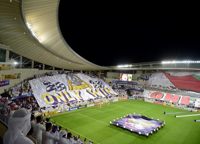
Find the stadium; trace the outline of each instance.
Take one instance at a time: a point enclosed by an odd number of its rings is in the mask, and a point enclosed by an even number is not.
[[[0,3],[0,110],[0,143],[7,144],[114,144],[128,144],[132,143],[137,144],[189,144],[199,144],[200,139],[200,61],[196,60],[176,60],[141,62],[111,66],[101,66],[86,59],[74,51],[62,35],[58,21],[59,0],[1,0]]]

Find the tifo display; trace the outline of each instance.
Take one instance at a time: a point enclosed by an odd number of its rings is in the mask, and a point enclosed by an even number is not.
[[[158,120],[153,119],[139,114],[130,114],[126,116],[113,121],[114,122],[110,122],[111,124],[116,126],[119,127],[126,129],[132,132],[134,132],[140,135],[148,136],[159,130],[159,129],[165,125],[165,122]]]

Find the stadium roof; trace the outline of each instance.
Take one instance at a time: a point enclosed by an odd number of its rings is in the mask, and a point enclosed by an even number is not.
[[[0,5],[0,17],[1,21],[0,24],[0,43],[9,46],[10,50],[29,59],[49,65],[61,68],[77,70],[96,70],[107,69],[109,68],[99,66],[88,61],[73,51],[64,39],[60,31],[58,20],[58,12],[59,0],[21,0],[1,0]]]
[[[164,65],[160,62],[135,63],[130,66],[126,67],[120,67],[116,66],[110,67],[103,67],[90,62],[79,55],[69,46],[63,37],[60,30],[58,19],[58,12],[59,4],[60,0],[0,0],[0,44],[6,45],[13,52],[35,61],[48,65],[60,68],[76,70],[106,70],[110,69],[115,70],[153,70],[158,69],[165,70],[169,69],[176,70],[200,70],[200,63],[192,64],[166,64]]]

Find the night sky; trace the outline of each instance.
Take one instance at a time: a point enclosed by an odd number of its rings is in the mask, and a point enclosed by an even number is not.
[[[59,7],[59,22],[61,31],[65,39],[74,51],[86,59],[99,65],[106,66],[121,64],[142,62],[146,62],[166,60],[183,60],[187,59],[194,60],[200,60],[200,18],[197,4],[188,5],[188,3],[172,4],[162,3],[164,4],[154,3],[130,3],[126,3],[125,1],[117,2],[106,2],[94,0],[87,3],[83,0],[78,1],[76,0],[61,0]]]

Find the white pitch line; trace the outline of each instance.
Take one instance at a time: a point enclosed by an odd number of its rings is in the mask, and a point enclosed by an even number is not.
[[[187,113],[185,112],[167,112],[163,113],[166,115],[170,115],[171,113],[171,115],[176,114]]]
[[[200,116],[200,114],[192,114],[190,115],[182,115],[176,116],[176,118],[183,117],[187,117],[196,116]]]
[[[200,122],[200,120],[195,120],[195,122]]]

